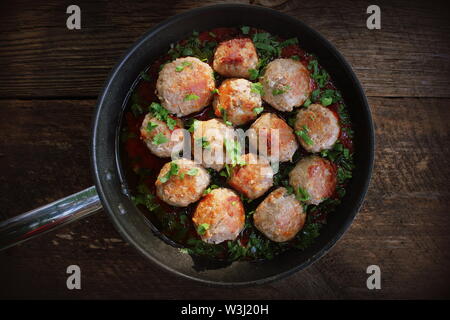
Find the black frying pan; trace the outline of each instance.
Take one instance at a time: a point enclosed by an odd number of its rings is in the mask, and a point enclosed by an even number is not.
[[[136,42],[111,72],[98,102],[93,123],[92,148],[92,165],[96,186],[46,206],[9,220],[0,224],[0,248],[5,248],[98,210],[102,205],[120,234],[142,254],[150,260],[172,273],[208,284],[230,286],[256,284],[278,279],[305,268],[325,254],[343,234],[350,225],[362,203],[369,184],[374,158],[374,131],[369,107],[363,90],[352,69],[335,47],[315,31],[297,19],[270,9],[255,6],[227,4],[199,8],[173,17],[156,26]],[[342,203],[335,212],[328,216],[328,223],[321,229],[321,233],[312,246],[303,251],[286,251],[272,260],[253,262],[240,261],[232,263],[212,262],[181,253],[178,249],[161,240],[148,219],[138,210],[129,197],[119,155],[119,133],[123,113],[130,90],[139,74],[155,59],[167,52],[169,45],[187,37],[195,30],[199,31],[222,27],[233,27],[247,25],[266,30],[271,33],[286,38],[298,37],[301,47],[317,56],[321,65],[330,73],[334,83],[341,92],[349,109],[355,133],[354,143],[356,167]]]

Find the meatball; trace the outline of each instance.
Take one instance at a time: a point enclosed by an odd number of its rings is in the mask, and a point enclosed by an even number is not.
[[[333,195],[336,187],[337,178],[336,177],[336,168],[331,162],[318,156],[311,156],[301,159],[289,174],[289,184],[304,197],[304,202],[308,204],[313,204],[317,205],[327,198]]]
[[[245,221],[245,214],[244,207],[239,196],[232,190],[225,188],[213,189],[209,194],[204,196],[198,204],[193,216],[192,220],[203,241],[209,243],[220,243],[226,240],[235,240],[244,227]]]
[[[215,82],[212,68],[207,64],[194,57],[187,57],[183,58],[179,58],[169,63],[165,64],[159,74],[156,86],[158,96],[161,102],[162,106],[170,112],[179,116],[184,116],[201,110],[211,102],[213,91],[215,88]]]
[[[225,77],[235,77],[250,78],[249,69],[256,69],[258,64],[258,56],[254,45],[251,39],[245,38],[239,38],[226,41],[219,44],[214,54],[213,69]]]
[[[259,91],[253,88],[253,83],[245,79],[228,79],[223,81],[218,90],[218,92],[213,101],[213,106],[217,117],[222,117],[234,125],[242,125],[257,118],[259,110],[254,108],[261,108],[262,102]]]
[[[181,158],[176,160],[166,163],[162,168],[155,183],[157,196],[162,200],[170,205],[180,207],[184,207],[200,199],[204,191],[210,183],[210,176],[206,170],[191,160]]]
[[[267,237],[271,240],[277,242],[282,242],[290,240],[303,228],[306,219],[306,215],[303,211],[303,207],[293,194],[289,195],[286,189],[282,187],[280,187],[270,193],[258,206],[253,215],[254,226]]]
[[[295,125],[295,129],[299,140],[304,149],[310,152],[318,152],[332,147],[338,139],[340,132],[339,122],[337,117],[333,111],[319,104],[311,104],[308,108],[300,110],[297,115]]]
[[[192,135],[192,140],[194,158],[196,162],[202,163],[203,167],[207,168],[211,168],[219,172],[223,168],[225,163],[224,144],[225,139],[232,139],[234,132],[232,128],[225,125],[220,119],[211,119],[206,121],[195,121],[194,128]]]
[[[180,119],[173,117],[170,118],[176,121],[171,131],[166,122],[159,120],[150,113],[148,113],[143,120],[140,130],[141,139],[143,140],[150,151],[158,157],[171,157],[172,153],[178,154],[183,148],[184,135],[182,130],[176,130],[183,128],[183,123]]]
[[[255,199],[263,195],[273,184],[273,178],[274,172],[268,160],[263,157],[258,157],[255,155],[250,153],[241,156],[241,160],[246,164],[236,166],[232,168],[230,177],[228,181],[228,184],[248,198],[251,199]]]
[[[301,62],[290,59],[276,59],[269,63],[266,68],[264,75],[260,78],[264,91],[263,100],[270,104],[274,108],[281,111],[292,111],[294,107],[301,106],[310,95],[311,91],[311,80],[309,72],[305,66]]]
[[[259,154],[266,156],[272,161],[277,161],[282,162],[291,161],[294,154],[298,148],[298,143],[292,128],[282,119],[273,113],[266,113],[262,115],[251,125],[249,133],[249,141],[252,147],[259,150]],[[267,148],[264,148],[264,139],[265,141]],[[272,148],[277,148],[278,150],[272,150]]]

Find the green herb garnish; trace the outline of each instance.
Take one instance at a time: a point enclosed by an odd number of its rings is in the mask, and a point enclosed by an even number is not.
[[[241,32],[246,35],[249,34],[250,28],[249,26],[242,26],[241,28]]]
[[[295,189],[295,193],[297,200],[302,201],[302,202],[310,200],[311,198],[308,192],[304,189],[300,187],[298,187],[296,191]]]
[[[257,82],[256,83],[252,83],[251,86],[251,92],[253,93],[257,93],[261,95],[261,96],[264,95],[264,91],[263,86],[261,83]]]
[[[277,95],[283,94],[290,90],[292,88],[288,85],[284,86],[280,88],[276,88],[272,90],[272,95],[276,96]]]
[[[172,162],[170,164],[170,168],[168,172],[164,176],[159,179],[161,181],[159,182],[166,183],[170,178],[170,177],[178,175],[179,171],[179,167],[176,163]]]
[[[198,168],[192,168],[185,173],[191,176],[196,176],[198,174],[199,170]]]
[[[150,132],[157,127],[158,127],[158,124],[155,123],[150,121],[147,125],[146,129],[149,133]]]
[[[264,107],[256,107],[258,108],[254,108],[253,111],[256,115],[257,115],[264,111]]]
[[[308,134],[309,130],[309,128],[305,126],[302,126],[304,127],[300,130],[294,132],[307,144],[311,146],[315,144],[314,143],[311,138],[310,138]]]
[[[184,101],[188,101],[197,100],[199,99],[199,96],[195,94],[191,93],[192,94],[187,94],[184,99]]]
[[[197,229],[197,233],[200,235],[204,235],[209,228],[211,226],[207,223],[203,223],[203,224],[198,225]]]
[[[170,140],[161,132],[160,132],[156,135],[155,135],[152,141],[152,143],[155,145],[159,145],[167,142]]]
[[[259,71],[256,69],[249,69],[248,71],[249,75],[249,79],[251,80],[255,80],[257,79],[259,75]]]
[[[175,69],[176,72],[180,72],[184,70],[185,67],[193,65],[192,64],[192,63],[187,61],[183,61],[180,65],[178,65]]]

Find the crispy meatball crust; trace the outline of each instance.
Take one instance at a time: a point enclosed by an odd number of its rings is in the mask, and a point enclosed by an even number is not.
[[[297,190],[301,188],[308,193],[310,199],[304,202],[308,204],[314,204],[316,205],[322,202],[323,200],[332,196],[335,190],[337,181],[335,166],[329,161],[318,156],[309,156],[299,161],[292,171],[289,174],[289,184]]]
[[[297,115],[295,125],[295,130],[306,130],[308,135],[312,139],[312,144],[308,144],[298,135],[298,139],[305,150],[312,152],[319,152],[326,149],[330,149],[338,139],[340,132],[339,122],[337,117],[333,111],[319,104],[311,104],[308,108],[300,110]]]
[[[290,59],[276,59],[268,64],[264,73],[264,75],[259,79],[263,86],[264,90],[263,100],[270,104],[274,108],[281,111],[292,111],[294,107],[301,106],[310,95],[312,90],[310,74],[306,67],[301,62]]]
[[[252,90],[252,83],[245,79],[228,79],[223,81],[218,90],[220,92],[214,96],[213,105],[216,116],[220,117],[224,117],[224,113],[225,113],[227,121],[229,121],[234,125],[243,125],[257,118],[257,114],[253,109],[261,107],[262,103],[261,96],[257,90]]]
[[[273,178],[274,172],[268,160],[263,157],[258,157],[255,155],[250,153],[241,156],[241,158],[245,163],[245,165],[237,165],[232,168],[231,175],[228,180],[228,184],[248,198],[251,199],[255,199],[263,195],[273,184]]]
[[[225,77],[231,77],[250,78],[249,69],[256,69],[258,62],[258,56],[254,45],[251,39],[245,38],[237,38],[220,43],[217,48],[214,55],[213,66],[214,70]]]
[[[170,112],[179,116],[184,116],[201,110],[211,102],[212,96],[212,92],[215,88],[215,81],[212,68],[207,64],[194,57],[186,57],[184,58],[179,58],[169,63],[165,64],[159,74],[156,86],[158,96],[161,102],[162,106]]]
[[[279,162],[291,161],[294,154],[298,148],[298,143],[292,128],[282,119],[273,113],[264,113],[251,125],[250,129],[254,129],[249,134],[249,140],[253,148],[258,149],[258,136],[263,140],[266,136],[267,146],[267,155],[273,162],[278,158]],[[271,150],[272,143],[274,146],[278,145],[278,155],[275,150]],[[271,131],[275,129],[278,130],[277,132]],[[261,149],[258,150],[261,154]]]
[[[219,119],[211,119],[206,121],[197,121],[195,127],[194,131],[192,134],[192,151],[194,155],[194,159],[198,162],[202,164],[203,167],[207,168],[211,168],[219,172],[223,168],[225,164],[224,143],[225,139],[231,139],[234,135],[233,128],[226,125]],[[206,146],[204,148],[200,147],[202,143]],[[201,154],[201,160],[199,157]]]
[[[286,189],[282,187],[280,187],[270,193],[258,206],[253,215],[254,226],[267,237],[271,240],[277,242],[284,242],[292,239],[303,227],[306,219],[306,215],[303,211],[303,207],[293,194],[289,195]]]
[[[210,183],[210,177],[207,171],[202,167],[187,159],[180,158],[171,162],[166,163],[162,168],[155,183],[157,196],[162,200],[170,205],[180,207],[185,207],[194,202],[200,199],[204,191]],[[170,171],[171,163],[178,165],[179,171],[177,175],[172,175],[167,182],[162,182],[161,179]],[[197,169],[196,175],[189,175],[188,171],[192,169]]]
[[[204,196],[198,204],[192,219],[196,228],[202,224],[207,224],[208,228],[204,234],[200,236],[203,241],[209,243],[220,243],[227,240],[235,240],[244,227],[245,221],[245,214],[244,207],[240,198],[234,191],[226,188],[213,189],[209,194]]]
[[[177,153],[181,151],[183,147],[184,136],[182,130],[176,130],[183,128],[183,121],[177,118],[171,117],[177,122],[173,130],[170,130],[166,123],[157,119],[150,113],[148,113],[143,120],[140,130],[141,139],[143,140],[150,151],[157,156],[162,158],[171,156],[172,152]],[[162,134],[168,141],[157,145],[153,139],[159,134]]]

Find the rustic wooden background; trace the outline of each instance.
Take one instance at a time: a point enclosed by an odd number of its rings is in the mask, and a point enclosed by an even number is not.
[[[377,145],[375,170],[366,201],[350,229],[329,254],[309,268],[286,279],[266,285],[239,289],[222,289],[206,287],[171,275],[149,263],[120,238],[104,212],[0,253],[0,298],[142,298],[146,299],[219,298],[247,299],[386,298],[450,298],[449,168],[450,72],[450,13],[444,2],[420,1],[375,1],[382,9],[382,30],[366,29],[366,9],[373,1],[260,1],[251,3],[273,5],[276,9],[301,19],[334,43],[352,65],[366,91],[375,121]],[[161,1],[63,1],[57,0],[36,2],[12,0],[0,3],[0,219],[5,219],[52,201],[92,185],[88,152],[91,119],[95,102],[109,71],[131,44],[153,25],[173,15],[193,8],[224,1],[165,0]],[[82,9],[82,29],[77,31],[66,30],[66,7],[74,2]],[[66,266],[76,264],[82,268],[82,291],[66,290]],[[366,288],[366,267],[372,264],[380,265],[382,272],[382,290],[370,291]]]

